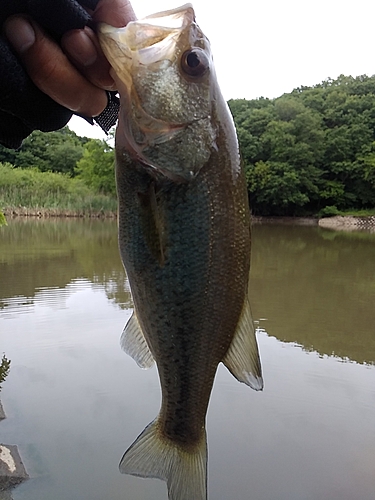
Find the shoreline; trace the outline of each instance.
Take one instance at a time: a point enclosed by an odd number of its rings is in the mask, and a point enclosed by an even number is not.
[[[6,218],[20,217],[43,218],[112,218],[110,219],[117,218],[117,212],[100,210],[102,211],[89,211],[85,210],[79,211],[74,211],[62,209],[53,209],[17,207],[18,208],[4,208],[2,211]]]
[[[310,226],[317,226],[319,219],[315,217],[296,217],[274,216],[251,216],[251,222],[254,224],[276,224],[289,225]]]
[[[337,230],[352,231],[366,230],[375,231],[375,216],[353,216],[350,215],[346,216],[335,216],[327,218],[319,219],[318,223],[319,227]]]
[[[274,216],[251,216],[251,220],[252,224],[288,225],[309,226],[315,226],[327,229],[352,231],[359,230],[371,230],[375,231],[375,215],[371,216],[359,216],[348,215],[344,216],[335,216],[322,218],[314,217],[296,217]],[[1,211],[8,219],[20,217],[39,219],[46,218],[74,218],[117,219],[117,212],[109,211],[89,211],[85,210],[79,211],[73,211],[62,209],[42,209],[34,208],[19,207],[15,208],[6,208]]]
[[[359,216],[348,215],[344,216],[335,216],[322,218],[312,217],[260,217],[252,216],[252,224],[276,224],[287,225],[310,226],[315,226],[327,229],[341,231],[359,231],[363,230],[373,232],[375,232],[375,216]]]

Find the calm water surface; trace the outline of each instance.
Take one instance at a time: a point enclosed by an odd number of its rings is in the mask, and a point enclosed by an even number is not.
[[[257,326],[265,383],[264,392],[257,393],[237,382],[224,367],[220,367],[211,398],[207,421],[209,452],[209,500],[374,500],[375,491],[375,235],[366,233],[341,233],[315,228],[270,226],[254,226],[253,231],[252,280],[252,307]],[[10,373],[2,386],[1,398],[8,418],[0,423],[0,442],[18,445],[31,479],[13,491],[13,500],[167,500],[166,486],[163,482],[120,475],[118,463],[124,451],[158,412],[160,400],[159,384],[156,370],[143,371],[119,348],[119,338],[132,306],[127,280],[118,255],[115,223],[108,221],[59,220],[35,221],[10,220],[8,227],[0,229],[0,356],[4,353],[11,361]]]

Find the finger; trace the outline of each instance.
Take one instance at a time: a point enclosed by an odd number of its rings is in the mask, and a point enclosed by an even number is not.
[[[91,29],[87,27],[83,30],[73,30],[67,33],[62,37],[61,44],[65,52],[73,63],[86,78],[99,87],[109,90],[116,90],[116,85],[113,79],[110,75],[110,65],[103,53],[99,43],[97,37]],[[100,0],[96,9],[92,14],[94,20],[106,22],[115,26],[124,26],[130,21],[135,19],[135,15],[130,3],[128,0]]]
[[[115,27],[122,27],[127,25],[131,21],[137,20],[135,14],[131,4],[129,0],[100,0],[93,14],[93,20],[96,22],[104,22]]]
[[[105,91],[97,87],[86,79],[72,64],[56,43],[45,35],[37,25],[23,17],[16,16],[8,19],[4,26],[6,35],[19,55],[28,74],[37,87],[57,102],[75,112],[87,116],[96,116],[101,113],[107,104],[107,97]]]
[[[61,45],[64,51],[72,62],[83,75],[96,86],[108,90],[116,90],[115,84],[109,73],[110,69],[110,65],[103,53],[100,47],[95,33],[86,26],[84,30],[73,30],[66,33],[61,40]]]

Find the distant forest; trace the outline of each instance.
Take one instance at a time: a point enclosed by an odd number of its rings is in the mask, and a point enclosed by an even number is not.
[[[343,75],[334,81],[330,79],[312,87],[301,87],[276,99],[232,100],[228,102],[235,121],[245,168],[252,210],[255,215],[282,215],[286,216],[321,215],[333,215],[341,211],[374,209],[375,202],[375,76],[348,77]]]
[[[298,88],[275,99],[262,98],[251,100],[240,99],[230,100],[229,104],[237,129],[253,214],[286,216],[331,215],[347,211],[375,210],[375,77],[362,76],[358,77],[341,76],[335,80],[329,79],[315,86]],[[97,192],[115,196],[115,190],[113,166],[114,156],[113,148],[105,141],[80,138],[66,127],[62,131],[46,133],[36,131],[26,140],[18,151],[9,150],[0,146],[0,162],[14,168],[27,169],[31,167],[42,172],[59,172],[65,176],[78,179]]]

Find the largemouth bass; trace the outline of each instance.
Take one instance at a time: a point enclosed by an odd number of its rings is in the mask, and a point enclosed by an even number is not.
[[[121,107],[116,136],[116,172],[118,199],[120,253],[129,279],[135,310],[124,330],[121,341],[123,348],[144,368],[156,361],[162,392],[161,410],[158,416],[140,435],[125,453],[120,463],[121,472],[144,477],[156,477],[167,481],[169,498],[175,500],[201,500],[207,498],[207,452],[205,422],[208,403],[218,365],[222,361],[238,380],[260,391],[263,385],[260,362],[248,297],[250,254],[250,218],[247,192],[233,121],[217,84],[209,41],[196,23],[193,7],[189,4],[177,9],[156,14],[120,29],[100,25],[100,42],[113,70],[120,94]]]

